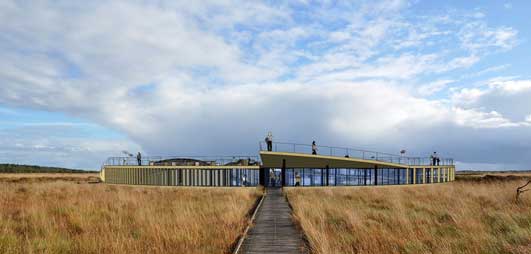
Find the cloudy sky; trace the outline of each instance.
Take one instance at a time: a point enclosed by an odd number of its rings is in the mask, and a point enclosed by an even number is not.
[[[531,31],[530,22],[531,1],[353,1],[335,2],[291,1],[284,3],[273,1],[31,1],[2,0],[0,4],[0,163],[19,163],[97,169],[107,156],[120,155],[121,150],[140,151],[147,155],[217,155],[256,154],[258,143],[270,129],[277,141],[308,143],[315,139],[319,144],[343,146],[390,152],[406,149],[410,155],[427,156],[433,151],[456,159],[459,169],[531,169]]]

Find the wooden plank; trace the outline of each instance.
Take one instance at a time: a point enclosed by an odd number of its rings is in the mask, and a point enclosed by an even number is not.
[[[266,196],[260,208],[257,213],[254,227],[251,228],[241,247],[241,253],[275,253],[279,254],[284,253],[308,253],[304,243],[302,233],[298,231],[293,222],[290,209],[288,203],[282,194],[280,188],[268,188]]]

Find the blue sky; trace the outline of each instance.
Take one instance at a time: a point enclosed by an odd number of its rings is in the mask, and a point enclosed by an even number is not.
[[[530,52],[529,1],[394,1],[264,1],[161,1],[154,3],[139,1],[88,2],[54,1],[25,2],[7,1],[0,2],[0,163],[21,163],[97,169],[108,156],[119,155],[124,150],[152,155],[211,155],[256,154],[257,142],[271,129],[276,140],[306,143],[316,139],[320,144],[345,146],[390,152],[406,149],[412,155],[427,155],[434,151],[456,159],[459,169],[531,169],[531,101]]]

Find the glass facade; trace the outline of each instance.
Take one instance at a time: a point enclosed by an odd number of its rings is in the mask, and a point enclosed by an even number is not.
[[[316,168],[288,168],[283,173],[281,169],[217,168],[202,169],[190,168],[181,168],[177,169],[169,168],[123,167],[105,168],[105,181],[109,183],[149,185],[184,186],[256,186],[260,184],[262,179],[264,186],[295,186],[297,182],[302,186],[353,186],[376,185],[421,184],[445,182],[450,181],[452,168],[421,168],[399,169],[395,168],[365,169],[332,168],[328,169]],[[263,177],[259,177],[262,171]]]
[[[177,169],[155,168],[107,168],[105,171],[105,181],[108,183],[125,184],[148,185],[175,186],[257,186],[259,183],[259,169],[226,168],[220,169]]]
[[[350,186],[377,185],[387,185],[406,184],[406,169],[376,169],[376,173],[374,169],[350,169],[340,168],[320,169],[303,168],[299,169],[287,168],[285,174],[287,186],[295,186],[297,175],[300,177],[300,186]]]
[[[423,169],[421,168],[417,168],[416,171],[416,183],[419,184],[423,184],[424,182],[423,173]]]

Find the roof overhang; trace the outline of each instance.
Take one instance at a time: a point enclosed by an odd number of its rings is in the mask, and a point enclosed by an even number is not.
[[[330,156],[305,154],[301,153],[272,152],[266,151],[261,151],[260,155],[262,162],[262,167],[269,168],[282,168],[283,160],[285,160],[286,168],[326,168],[327,166],[330,168],[375,168],[375,167],[382,168],[408,168],[408,165],[371,160],[367,160],[356,158],[349,158]]]

